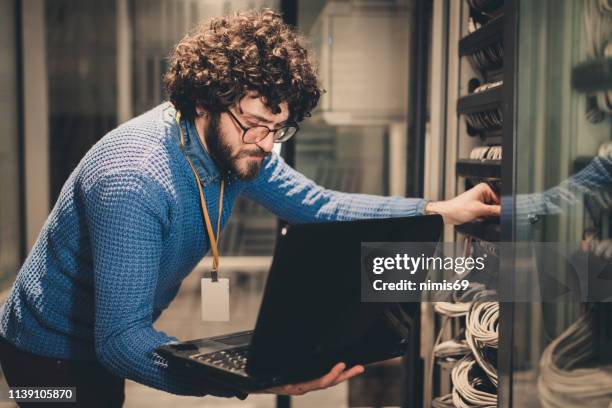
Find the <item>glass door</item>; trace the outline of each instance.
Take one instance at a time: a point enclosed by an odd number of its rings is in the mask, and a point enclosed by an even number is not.
[[[558,258],[537,255],[528,277],[515,280],[514,293],[538,293],[513,305],[511,404],[517,407],[562,407],[575,406],[608,407],[612,400],[611,354],[610,350],[611,297],[609,269],[612,250],[610,215],[612,191],[612,99],[610,71],[612,60],[612,2],[596,0],[521,0],[518,9],[518,33],[514,181],[514,236],[518,242],[540,242],[562,246],[567,249]],[[582,262],[574,271],[568,264],[578,259]],[[551,295],[550,291],[556,284],[560,289]]]
[[[313,49],[318,65],[322,86],[326,91],[312,117],[305,119],[295,140],[295,168],[323,187],[343,192],[406,196],[409,177],[409,140],[409,132],[415,132],[410,119],[415,107],[409,105],[414,84],[412,65],[416,56],[411,54],[416,2],[411,0],[369,1],[304,0],[298,2],[298,29],[305,34]],[[344,384],[322,391],[291,399],[293,407],[328,406],[401,406],[405,389],[403,370],[400,358],[369,367],[364,374]]]

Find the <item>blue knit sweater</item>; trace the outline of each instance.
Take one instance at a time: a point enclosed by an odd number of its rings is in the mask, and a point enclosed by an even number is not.
[[[153,323],[176,295],[182,281],[209,250],[208,240],[205,235],[195,178],[178,144],[179,132],[174,117],[174,107],[166,103],[116,128],[101,139],[85,156],[68,179],[33,248],[21,269],[0,317],[0,335],[19,348],[39,355],[74,360],[97,360],[112,373],[171,393],[191,395],[213,394],[231,396],[233,392],[209,388],[168,368],[163,359],[154,352],[156,347],[177,340],[154,329]],[[223,203],[222,226],[226,223],[235,200],[241,194],[260,203],[282,218],[293,223],[413,215],[421,212],[424,200],[340,193],[322,188],[291,168],[278,156],[274,154],[266,159],[260,175],[253,181],[245,182],[232,178],[227,182]],[[200,142],[192,122],[183,121],[188,153],[194,160],[201,179],[211,219],[217,219],[220,173]]]

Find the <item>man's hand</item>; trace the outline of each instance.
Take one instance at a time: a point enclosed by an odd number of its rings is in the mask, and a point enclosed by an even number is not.
[[[499,198],[487,183],[480,183],[471,189],[450,200],[428,203],[425,209],[425,213],[436,213],[442,215],[445,224],[461,224],[485,217],[499,217],[500,213],[500,203]]]
[[[317,379],[306,382],[295,384],[290,384],[271,388],[261,391],[261,393],[268,393],[282,395],[290,395],[295,396],[302,395],[308,392],[312,391],[325,389],[331,386],[334,386],[348,379],[364,372],[364,367],[361,365],[357,365],[349,369],[345,370],[346,366],[344,363],[338,363],[333,367],[329,373]]]

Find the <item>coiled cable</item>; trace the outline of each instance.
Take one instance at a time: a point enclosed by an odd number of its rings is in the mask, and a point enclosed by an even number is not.
[[[468,355],[461,359],[452,370],[451,377],[453,384],[452,400],[456,408],[471,408],[476,407],[493,408],[497,408],[497,396],[492,387],[481,375],[474,373],[478,366],[476,361],[472,355]]]
[[[466,341],[479,365],[496,388],[498,384],[498,379],[497,370],[495,364],[487,354],[491,354],[491,349],[497,350],[498,344],[499,304],[496,302],[474,302],[466,317],[466,328],[465,333]]]
[[[432,408],[455,408],[455,406],[453,403],[452,398],[452,394],[448,394],[443,396],[435,398],[432,402]]]
[[[579,319],[548,345],[542,354],[539,365],[540,371],[538,379],[538,388],[540,401],[543,407],[548,408],[599,407],[604,408],[612,406],[612,366],[592,367],[594,358],[592,312],[592,305]]]

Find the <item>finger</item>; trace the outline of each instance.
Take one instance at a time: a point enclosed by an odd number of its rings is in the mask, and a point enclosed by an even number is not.
[[[334,382],[332,385],[336,385],[340,383],[358,375],[362,374],[365,370],[364,366],[360,365],[356,365],[348,370],[344,371]]]
[[[268,388],[262,392],[283,395],[302,395],[307,392],[319,389],[327,388],[328,386],[333,385],[335,380],[342,374],[345,368],[345,363],[338,363],[332,368],[328,374],[320,378],[306,382]]]
[[[337,363],[332,369],[329,373],[317,380],[316,380],[318,388],[326,388],[333,384],[337,379],[338,377],[342,375],[346,367],[345,363]]]
[[[485,203],[488,202],[495,204],[499,204],[501,202],[500,201],[498,196],[488,183],[480,183],[476,186],[478,189],[481,197]]]
[[[286,394],[284,391],[284,386],[277,386],[275,387],[271,387],[261,391],[256,391],[251,393],[260,393],[279,394]]]
[[[319,389],[323,389],[329,387],[343,372],[346,367],[344,363],[337,363],[327,374],[322,377],[306,382],[295,384],[288,385],[289,389],[290,395],[301,395],[307,392]]]
[[[497,204],[497,205],[501,204],[499,195],[493,190],[489,187],[490,189],[490,193],[491,193],[487,198],[488,202],[493,204]]]
[[[499,205],[492,205],[482,204],[480,207],[479,211],[480,213],[479,217],[499,217],[501,213],[501,206]]]

